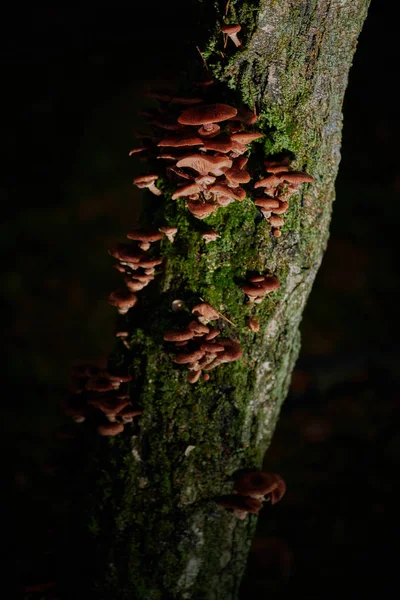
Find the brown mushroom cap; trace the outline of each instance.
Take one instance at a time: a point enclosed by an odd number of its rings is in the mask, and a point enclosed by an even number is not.
[[[188,210],[198,219],[204,219],[213,214],[218,207],[214,204],[191,201],[187,201],[187,206]]]
[[[165,332],[164,335],[164,339],[165,341],[176,342],[180,342],[192,339],[195,335],[194,332],[188,329],[185,329],[181,330],[170,330]]]
[[[263,208],[264,210],[271,211],[279,208],[279,201],[274,199],[269,199],[259,198],[255,200],[255,205]]]
[[[260,322],[253,318],[252,317],[249,321],[249,328],[254,332],[258,332],[260,329]]]
[[[264,134],[257,132],[259,133],[253,132],[239,132],[241,133],[236,133],[231,135],[230,138],[232,140],[238,142],[242,144],[248,144],[257,139],[261,138]]]
[[[220,126],[215,123],[211,124],[209,129],[205,129],[203,125],[198,129],[198,133],[201,137],[206,138],[212,138],[219,134],[220,130]]]
[[[159,174],[151,174],[147,175],[144,175],[136,177],[133,179],[133,183],[139,187],[144,187],[148,184],[152,183],[153,182],[159,178]]]
[[[236,479],[234,487],[235,491],[242,495],[260,499],[269,494],[271,494],[271,502],[272,504],[278,501],[284,495],[286,488],[285,484],[280,476],[272,473],[268,473],[260,471],[252,471],[242,474]],[[276,492],[274,500],[272,498],[272,494]]]
[[[205,352],[199,349],[189,353],[182,353],[178,354],[173,358],[173,362],[177,363],[178,364],[186,364],[194,362],[198,360],[204,356]]]
[[[114,246],[108,250],[109,254],[115,258],[121,261],[135,263],[139,263],[141,258],[144,256],[143,253],[137,251],[137,250],[133,245],[120,243]]]
[[[216,103],[218,104],[211,104],[193,107],[186,110],[182,113],[178,119],[178,123],[189,125],[200,125],[216,123],[232,118],[237,115],[237,109],[228,105]]]
[[[284,225],[284,220],[282,217],[272,215],[269,219],[269,223],[274,227],[280,227]]]
[[[159,231],[155,230],[148,230],[148,231],[141,229],[136,229],[126,234],[127,238],[135,241],[150,242],[154,242],[162,239],[163,235]]]
[[[226,509],[233,510],[235,516],[240,519],[244,519],[248,513],[255,514],[259,512],[263,506],[262,502],[256,498],[252,498],[249,496],[243,496],[236,494],[226,495],[219,498],[218,501],[219,505]]]
[[[216,156],[204,156],[200,154],[195,154],[180,159],[177,163],[177,167],[183,167],[190,168],[202,175],[206,175],[211,174],[217,176],[221,176],[228,169],[232,167],[232,160],[226,157]]]
[[[227,139],[223,140],[209,140],[205,139],[204,142],[204,149],[219,152],[225,154],[233,150],[234,148],[234,144],[231,140]]]
[[[281,179],[275,175],[271,174],[255,183],[254,186],[255,189],[262,187],[269,188],[275,187],[280,183]]]
[[[270,275],[264,277],[264,282],[261,282],[260,284],[264,290],[268,293],[277,290],[280,286],[280,282],[278,278],[274,276]]]
[[[240,184],[241,183],[247,183],[249,182],[251,178],[250,174],[246,171],[242,169],[234,168],[228,169],[225,173],[225,177],[231,182]]]
[[[177,135],[168,137],[160,141],[157,145],[160,147],[181,147],[190,146],[203,145],[204,140],[197,136],[192,133],[183,132]]]
[[[114,422],[116,423],[110,423],[102,424],[97,427],[97,432],[99,435],[106,436],[112,436],[116,435],[120,433],[124,430],[124,425],[121,423]]]
[[[182,186],[183,187],[178,188],[176,192],[171,196],[172,200],[176,200],[176,199],[188,196],[199,193],[203,190],[202,189],[200,185],[196,183],[190,183],[190,184]]]
[[[206,244],[216,240],[216,239],[220,237],[220,236],[217,232],[213,231],[209,231],[202,234],[202,238],[204,239]]]
[[[304,183],[309,183],[314,182],[314,178],[306,173],[305,172],[289,171],[283,171],[276,173],[277,177],[286,182],[295,184]]]
[[[211,187],[209,191],[217,195],[226,196],[231,199],[241,201],[245,198],[246,194],[245,190],[239,187],[234,189],[222,184],[218,184]]]
[[[122,290],[117,290],[110,293],[108,297],[108,301],[111,305],[116,307],[120,310],[127,310],[132,307],[136,304],[138,300],[136,294],[124,289],[120,289]]]
[[[195,316],[199,317],[199,320],[204,324],[210,321],[219,319],[220,317],[219,313],[210,305],[207,303],[202,303],[195,306],[191,311]]]
[[[229,35],[236,33],[238,33],[241,29],[241,25],[239,24],[232,24],[234,25],[227,24],[229,25],[224,25],[221,27],[221,31],[226,34]]]

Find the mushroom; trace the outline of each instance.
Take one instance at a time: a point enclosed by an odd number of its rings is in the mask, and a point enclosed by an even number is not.
[[[284,226],[284,220],[282,217],[278,216],[271,216],[269,219],[269,223],[274,227],[281,227],[283,224]]]
[[[232,168],[232,160],[226,157],[220,156],[204,156],[200,154],[195,154],[181,158],[177,163],[177,167],[184,167],[192,169],[197,172],[201,176],[205,176],[210,174],[217,177],[223,175],[226,170]]]
[[[263,506],[262,502],[259,499],[248,496],[244,496],[232,494],[223,496],[218,499],[218,504],[225,509],[232,510],[235,517],[241,520],[244,520],[248,514],[257,514]]]
[[[141,189],[148,188],[154,195],[161,196],[161,191],[156,187],[154,182],[159,178],[159,174],[151,174],[149,175],[139,176],[133,179],[134,184]]]
[[[131,240],[137,241],[139,242],[139,246],[143,251],[147,251],[150,247],[152,242],[159,241],[163,236],[159,231],[155,230],[148,230],[148,231],[141,229],[137,229],[127,233],[126,237]]]
[[[170,243],[174,243],[174,239],[177,232],[178,232],[178,228],[177,227],[169,226],[164,226],[160,228],[159,227],[159,231],[163,233],[167,238]]]
[[[249,323],[249,328],[254,332],[258,332],[260,329],[260,322],[253,318],[250,318]]]
[[[282,477],[274,473],[268,473],[260,471],[249,471],[238,476],[234,485],[234,490],[240,495],[253,497],[251,498],[264,499],[267,494],[270,498],[271,504],[275,504],[282,498],[286,491],[286,485]]]
[[[240,133],[235,133],[230,136],[230,140],[238,142],[242,144],[248,144],[255,140],[260,138],[264,136],[265,135],[259,132],[238,132]]]
[[[203,145],[203,140],[199,137],[190,132],[182,132],[176,135],[168,137],[160,141],[157,145],[160,147],[186,147],[190,146]]]
[[[213,130],[213,124],[232,118],[237,114],[237,109],[228,105],[216,103],[217,104],[211,104],[192,107],[183,111],[178,118],[178,122],[185,125],[202,125],[202,130],[208,132]]]
[[[239,187],[233,189],[230,187],[223,184],[218,184],[211,187],[209,191],[219,197],[219,196],[226,197],[232,200],[236,200],[241,201],[247,196],[245,190]]]
[[[122,423],[112,422],[108,422],[110,423],[102,424],[98,425],[97,429],[97,433],[102,436],[114,436],[120,433],[124,430],[124,426]]]
[[[219,313],[210,305],[206,303],[202,303],[197,305],[193,308],[191,312],[197,317],[201,324],[205,325],[210,321],[219,319],[220,317]]]
[[[117,307],[119,314],[126,314],[130,308],[134,307],[137,302],[137,298],[136,294],[127,290],[124,289],[111,292],[108,297],[108,302],[113,306]]]
[[[235,24],[237,25],[225,25],[221,27],[221,31],[225,34],[230,38],[237,48],[241,47],[242,45],[241,41],[238,39],[237,34],[241,29],[241,25],[239,24]]]
[[[203,240],[204,238],[206,244],[207,244],[215,240],[221,236],[217,233],[217,232],[210,230],[212,231],[208,231],[203,234],[202,235]]]
[[[173,200],[194,194],[200,193],[202,189],[200,185],[196,183],[190,183],[190,184],[182,186],[183,187],[178,188],[178,190],[172,194],[171,199]]]

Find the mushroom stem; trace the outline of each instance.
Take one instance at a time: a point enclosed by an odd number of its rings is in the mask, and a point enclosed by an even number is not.
[[[157,196],[159,196],[161,195],[161,191],[155,186],[154,182],[153,182],[148,185],[148,189],[154,194]]]

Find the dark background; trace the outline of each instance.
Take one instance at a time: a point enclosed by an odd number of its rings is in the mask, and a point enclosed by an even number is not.
[[[51,552],[65,505],[56,475],[56,465],[68,442],[57,434],[65,422],[58,407],[74,363],[87,362],[102,364],[112,346],[115,312],[104,299],[120,278],[113,271],[106,249],[135,223],[140,198],[131,185],[135,167],[126,153],[133,146],[138,95],[154,81],[173,81],[179,52],[194,52],[192,43],[181,49],[175,14],[181,12],[196,36],[197,15],[187,13],[188,3],[174,2],[156,9],[154,5],[126,8],[60,7],[8,9],[4,19],[1,44],[3,161],[5,179],[1,186],[2,222],[0,236],[3,263],[2,288],[5,296],[3,349],[3,455],[8,457],[2,479],[11,484],[8,494],[17,517],[8,549],[14,565],[11,575],[15,586],[53,581],[55,558]],[[283,475],[289,490],[280,504],[262,511],[243,587],[243,598],[288,592],[308,598],[353,597],[373,590],[382,596],[396,584],[398,526],[396,486],[400,461],[399,405],[398,234],[400,176],[397,163],[398,103],[395,87],[398,67],[397,26],[388,0],[373,0],[354,60],[344,106],[343,148],[329,245],[302,322],[302,351],[265,466]],[[26,598],[46,597],[45,592],[26,594]]]

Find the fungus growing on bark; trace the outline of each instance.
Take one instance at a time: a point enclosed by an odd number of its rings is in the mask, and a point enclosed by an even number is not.
[[[216,320],[220,318],[219,313],[210,305],[206,303],[202,303],[195,306],[191,311],[193,315],[197,316],[199,321],[204,325],[213,320]]]
[[[249,328],[254,332],[258,332],[260,329],[260,322],[253,318],[252,317],[249,321]]]
[[[249,279],[250,283],[246,284],[241,288],[244,293],[249,297],[249,301],[259,303],[265,295],[276,290],[280,287],[280,283],[277,277],[269,275],[253,277]]]
[[[240,24],[236,24],[234,25],[225,25],[221,27],[221,31],[229,37],[235,45],[238,48],[242,46],[242,42],[238,39],[237,34],[241,29],[241,25]]]
[[[244,520],[248,514],[256,514],[260,511],[263,506],[262,502],[259,499],[248,496],[244,496],[232,494],[223,496],[218,499],[218,503],[220,506],[233,512],[233,515],[240,520]]]
[[[203,145],[203,141],[200,137],[196,136],[192,133],[184,131],[176,135],[168,137],[160,141],[157,145],[160,147],[187,147],[199,145]]]
[[[160,228],[159,227],[159,231],[163,233],[166,237],[170,243],[174,243],[174,239],[177,232],[178,232],[178,228],[177,227],[169,226],[164,226]]]
[[[117,308],[120,314],[127,314],[128,310],[136,305],[137,301],[137,297],[135,293],[129,291],[129,290],[122,289],[111,292],[108,297],[108,303]]]
[[[202,238],[204,239],[206,244],[210,243],[210,242],[214,241],[220,237],[220,236],[217,232],[213,231],[208,231],[202,234]]]
[[[122,423],[114,422],[108,422],[110,423],[101,424],[97,426],[97,433],[102,436],[114,436],[120,433],[124,430],[124,426]]]
[[[155,181],[159,178],[159,174],[151,174],[149,175],[139,176],[133,179],[134,184],[141,189],[148,188],[154,195],[160,196],[161,192],[155,185]]]
[[[164,236],[159,231],[155,230],[148,230],[148,231],[141,229],[136,229],[126,234],[126,237],[131,240],[137,241],[139,242],[139,246],[143,251],[147,251],[150,247],[152,243],[160,240]]]
[[[232,160],[226,157],[220,156],[206,156],[199,154],[194,154],[181,158],[177,163],[177,167],[184,167],[192,169],[202,176],[205,176],[210,174],[216,176],[222,176],[226,170],[232,167]]]
[[[243,496],[248,496],[259,499],[265,499],[265,497],[269,496],[272,504],[278,502],[283,496],[286,490],[286,486],[284,481],[279,475],[272,473],[268,473],[260,471],[251,471],[242,474],[237,477],[234,486],[235,491]]]
[[[237,114],[237,109],[228,105],[216,103],[217,104],[211,104],[194,107],[184,110],[178,118],[178,122],[184,125],[202,125],[202,131],[208,132],[213,130],[213,124],[232,118]]]

